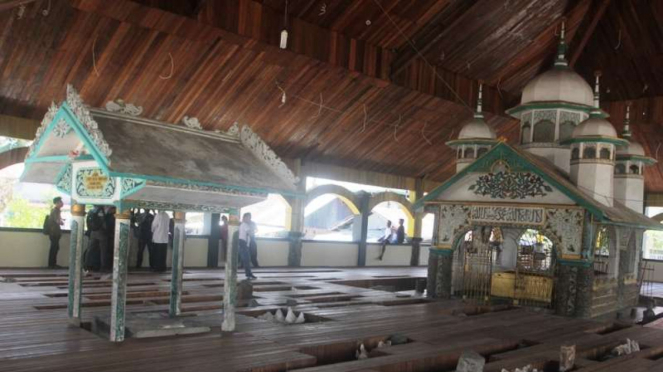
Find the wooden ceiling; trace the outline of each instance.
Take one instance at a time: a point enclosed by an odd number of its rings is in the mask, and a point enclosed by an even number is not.
[[[21,18],[17,6],[0,12],[0,114],[40,119],[51,100],[62,100],[67,82],[74,85],[88,104],[96,107],[118,98],[143,106],[146,117],[177,123],[185,116],[197,116],[207,129],[226,129],[235,121],[249,124],[283,157],[441,181],[454,173],[453,153],[444,145],[470,117],[476,98],[477,80],[486,81],[484,107],[490,124],[511,143],[518,136],[517,122],[504,114],[504,110],[518,102],[520,91],[528,81],[551,65],[561,18],[566,18],[570,57],[577,60],[576,69],[589,79],[596,67],[601,67],[612,92],[606,96],[613,101],[642,100],[653,110],[663,86],[655,56],[661,54],[661,1],[539,0],[289,0],[285,19],[286,0],[149,0],[131,1],[75,0],[47,1],[28,2]],[[637,138],[647,139],[650,148],[663,139],[659,120],[650,115],[634,125]],[[663,192],[663,177],[659,166],[648,171],[647,190]],[[622,26],[623,49],[613,50],[614,23]],[[290,34],[287,50],[278,49],[279,37],[284,24]],[[621,71],[621,67],[635,62],[638,70]],[[646,81],[649,89],[637,88]],[[619,111],[617,101],[609,107]],[[647,136],[638,133],[648,127]],[[288,98],[282,105],[283,90]]]

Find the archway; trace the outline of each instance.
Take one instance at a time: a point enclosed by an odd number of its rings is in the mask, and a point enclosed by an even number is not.
[[[452,281],[452,293],[469,301],[483,303],[493,300],[513,302],[520,305],[540,307],[551,307],[554,294],[555,251],[557,244],[555,239],[541,231],[525,227],[487,226],[476,225],[464,229],[457,235],[453,246]]]
[[[306,239],[338,241],[355,241],[359,239],[360,233],[358,219],[360,215],[358,207],[353,201],[355,198],[352,193],[338,194],[343,190],[348,191],[340,186],[332,185],[323,185],[311,191],[319,190],[317,193],[311,193],[307,194],[307,203],[304,210],[304,233]],[[334,190],[338,192],[321,192],[324,191]]]
[[[394,231],[397,231],[402,221],[405,239],[411,238],[413,234],[414,222],[414,217],[408,208],[399,201],[383,201],[371,207],[369,217],[367,242],[375,242],[386,235],[387,225],[389,221]],[[392,238],[396,240],[396,235]]]

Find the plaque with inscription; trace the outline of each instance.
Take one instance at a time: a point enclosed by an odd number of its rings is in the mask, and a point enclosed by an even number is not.
[[[104,174],[102,170],[97,168],[80,168],[76,174],[76,191],[79,197],[84,197],[106,199],[112,198],[115,193],[115,178],[109,177],[108,175]]]
[[[534,225],[542,225],[545,221],[545,213],[544,208],[523,207],[509,206],[478,206],[476,205],[471,207],[470,216],[470,220],[474,222],[483,222],[501,224]]]

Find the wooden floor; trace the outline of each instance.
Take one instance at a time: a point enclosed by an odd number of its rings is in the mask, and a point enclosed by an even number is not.
[[[578,371],[663,371],[663,330],[557,317],[524,309],[511,309],[489,312],[455,301],[431,302],[414,294],[414,277],[425,277],[425,268],[366,268],[359,269],[258,269],[253,293],[261,307],[238,308],[238,332],[232,335],[221,335],[219,326],[204,334],[146,339],[127,339],[123,344],[113,344],[83,328],[68,325],[66,314],[66,272],[54,270],[0,270],[0,371],[96,371],[159,371],[356,371],[452,371],[462,350],[471,349],[489,357],[485,371],[499,371],[531,364],[547,371],[556,370],[559,345],[576,343]],[[184,286],[184,310],[190,318],[220,323],[223,271],[186,270]],[[131,273],[129,278],[128,313],[167,314],[170,275]],[[85,279],[84,321],[91,321],[94,316],[108,314],[110,281],[96,276]],[[296,309],[303,311],[319,322],[296,325],[277,324],[254,318],[266,309],[284,307],[287,299],[298,301]],[[378,342],[394,334],[407,337],[408,343],[374,351],[368,359],[354,360],[354,351],[358,342],[364,342],[370,351]],[[643,350],[633,354],[599,362],[600,357],[627,338],[638,340]]]

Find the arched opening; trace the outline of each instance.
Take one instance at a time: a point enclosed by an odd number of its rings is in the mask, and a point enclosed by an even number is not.
[[[619,163],[615,165],[615,174],[625,174],[626,172],[626,168],[625,164],[621,163]]]
[[[533,138],[533,142],[545,143],[554,142],[555,140],[555,124],[551,121],[543,120],[539,122],[534,126]]]
[[[486,153],[487,153],[489,149],[486,147],[480,147],[477,152],[477,158],[481,157],[482,156]]]
[[[614,228],[610,228],[603,226],[597,230],[595,237],[594,258],[594,265],[593,265],[595,276],[599,277],[612,278],[616,277],[618,270],[618,260],[619,256],[617,250],[615,233]]]
[[[358,208],[347,198],[337,194],[327,193],[318,196],[308,202],[305,208],[304,229],[304,239],[339,241],[353,241],[358,240],[360,224],[358,220],[359,214]]]
[[[252,221],[256,223],[257,227],[256,237],[278,237],[282,238],[287,237],[287,234],[290,229],[290,219],[291,207],[287,201],[279,194],[269,194],[267,199],[261,202],[245,207],[241,209],[240,215],[250,212],[252,216]]]
[[[580,152],[579,148],[576,147],[572,149],[571,156],[571,160],[575,160],[579,159],[579,156]]]
[[[457,157],[458,159],[462,158],[463,152],[461,147],[460,146],[457,150]]]
[[[606,147],[603,147],[600,149],[599,156],[602,159],[610,160],[611,158],[611,153],[610,149]]]
[[[583,158],[586,159],[595,159],[596,157],[596,148],[593,146],[586,146],[583,151]]]
[[[560,129],[559,140],[562,141],[570,139],[575,128],[575,123],[571,121],[565,121],[560,125]]]
[[[631,164],[629,168],[629,172],[630,174],[634,174],[636,175],[640,174],[640,167],[636,164]]]
[[[522,144],[526,144],[531,142],[531,126],[529,122],[524,122],[526,123],[522,126],[521,133],[521,142]]]
[[[547,237],[536,230],[528,229],[520,236],[518,243],[517,258],[517,270],[532,273],[548,273],[552,270],[553,254],[553,242]]]
[[[432,242],[432,240],[434,229],[434,220],[435,222],[434,214],[428,213],[423,216],[422,221],[422,225],[421,236],[423,243],[428,243]]]
[[[464,154],[464,158],[469,159],[467,158],[472,158],[476,157],[473,155],[475,154],[474,149],[473,147],[467,147],[465,150]]]
[[[377,242],[386,239],[389,243],[394,244],[399,243],[399,230],[402,226],[402,243],[408,242],[411,238],[408,234],[408,229],[413,222],[413,217],[406,207],[401,203],[394,201],[386,201],[376,204],[372,209],[368,219],[368,231],[367,242]]]

